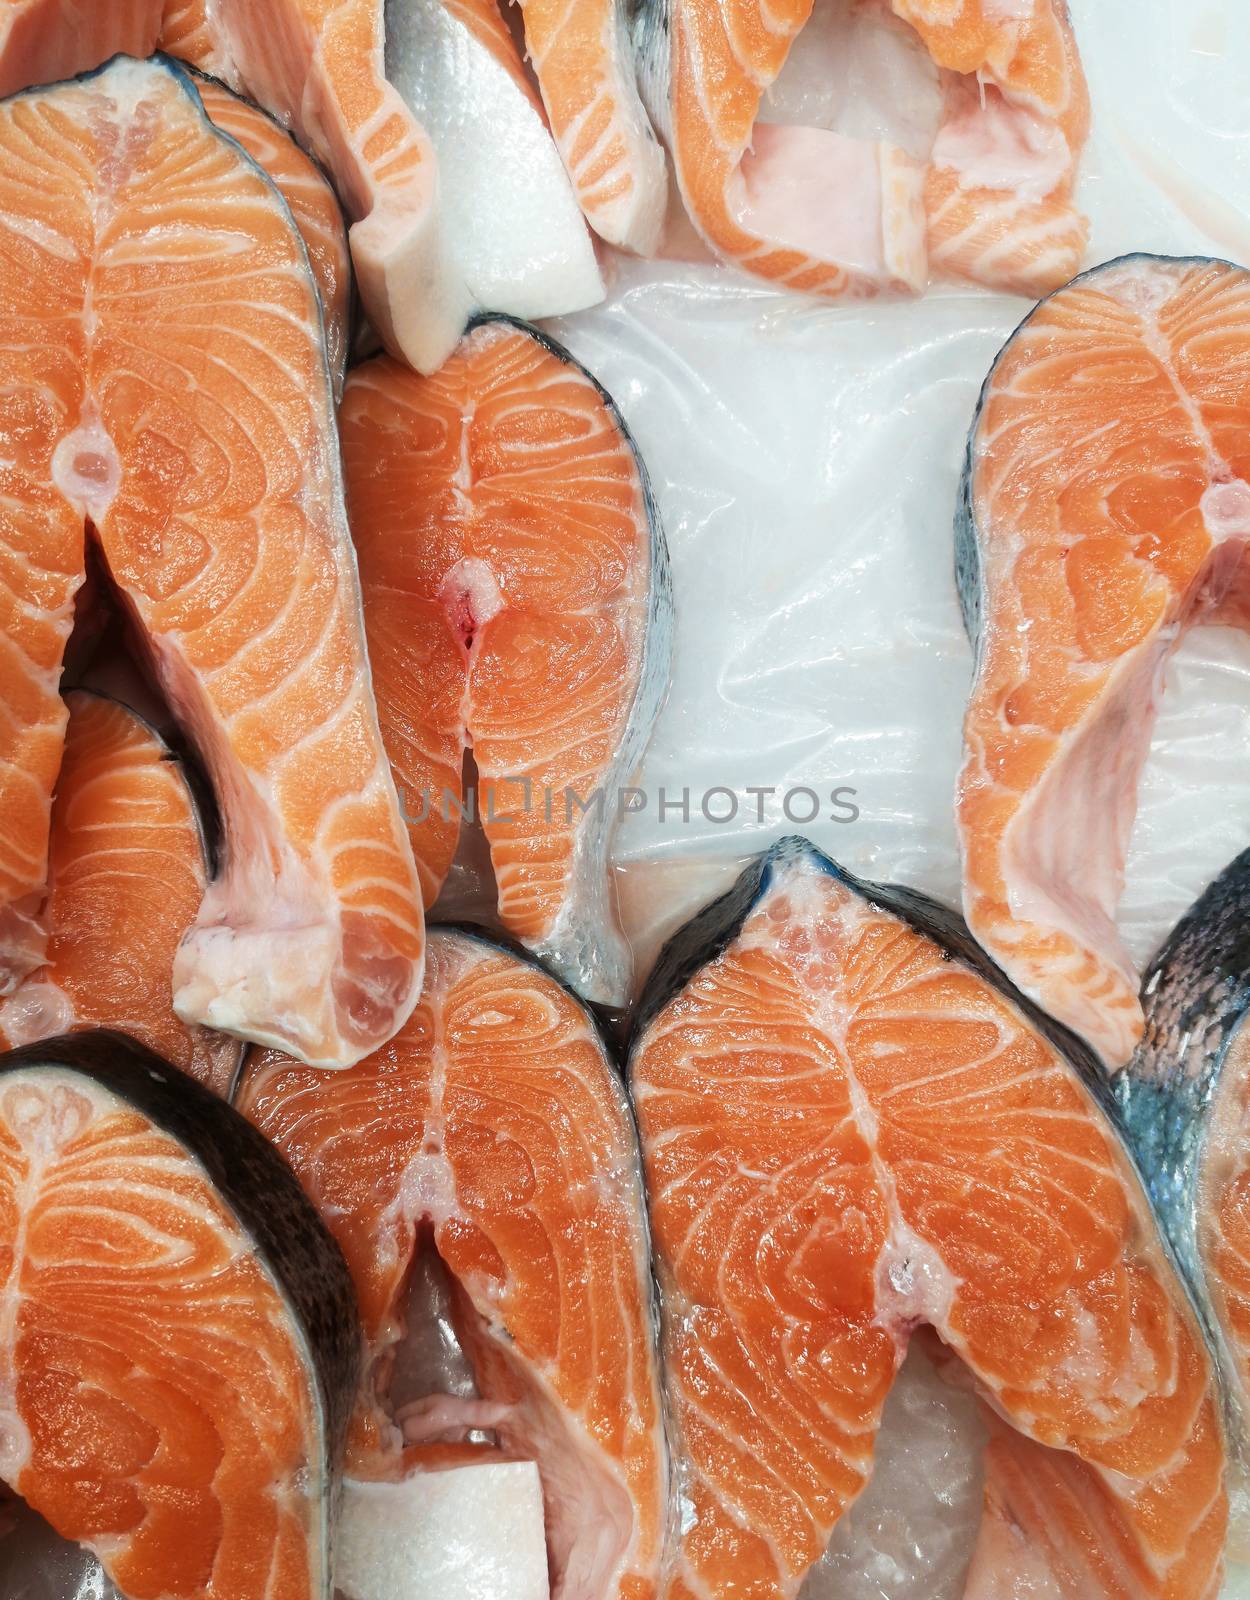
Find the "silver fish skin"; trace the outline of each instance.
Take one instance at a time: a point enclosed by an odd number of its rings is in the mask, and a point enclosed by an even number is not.
[[[1228,1236],[1239,1192],[1250,1189],[1250,922],[1250,852],[1237,855],[1183,916],[1148,967],[1141,990],[1147,1029],[1133,1057],[1113,1086],[1121,1118],[1155,1209],[1188,1284],[1221,1371],[1232,1436],[1245,1463],[1250,1461],[1250,1351],[1245,1313],[1250,1307],[1250,1263],[1243,1288],[1236,1284],[1237,1238]]]
[[[627,27],[633,53],[639,93],[657,134],[666,145],[670,144],[672,128],[671,97],[672,68],[671,39],[673,0],[630,0],[627,12]]]

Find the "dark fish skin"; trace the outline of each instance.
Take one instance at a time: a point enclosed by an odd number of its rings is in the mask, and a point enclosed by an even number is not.
[[[283,1292],[307,1342],[320,1390],[329,1453],[337,1469],[359,1373],[361,1340],[354,1288],[341,1252],[284,1159],[235,1109],[138,1042],[111,1029],[72,1033],[0,1054],[0,1078],[15,1071],[70,1070],[108,1089],[175,1139],[202,1167],[243,1228]]]
[[[736,937],[750,912],[770,887],[775,869],[804,857],[869,904],[886,911],[934,942],[949,959],[961,962],[1007,996],[1028,1022],[1067,1058],[1101,1109],[1114,1117],[1114,1106],[1096,1055],[1077,1035],[1056,1022],[1022,994],[974,941],[961,915],[922,893],[906,887],[865,881],[846,870],[803,836],[793,835],[783,838],[749,863],[731,888],[684,925],[662,948],[639,1002],[633,1036],[639,1039],[650,1023],[701,967],[721,954]]]
[[[1181,919],[1148,968],[1141,989],[1147,1027],[1138,1049],[1114,1084],[1122,1118],[1154,1206],[1179,1261],[1210,1339],[1223,1362],[1230,1360],[1212,1305],[1198,1238],[1198,1192],[1217,1093],[1223,1086],[1232,1048],[1250,1011],[1250,853],[1247,849],[1230,863]]]

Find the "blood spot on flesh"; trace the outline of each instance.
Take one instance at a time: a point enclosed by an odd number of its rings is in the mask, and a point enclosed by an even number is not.
[[[440,588],[438,597],[461,648],[466,654],[470,653],[482,627],[503,609],[505,601],[489,563],[477,558],[465,558],[455,564],[447,573]]]

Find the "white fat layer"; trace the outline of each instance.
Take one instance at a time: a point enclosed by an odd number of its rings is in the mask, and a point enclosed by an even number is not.
[[[1010,103],[996,87],[980,85],[968,78],[952,84],[950,109],[932,149],[933,164],[957,171],[962,187],[1013,192],[1030,203],[1045,200],[1070,174],[1073,157],[1062,129],[1053,121],[1039,116],[1025,106]]]
[[[451,1164],[446,1154],[444,1102],[448,1067],[447,1043],[442,1030],[442,999],[466,969],[479,959],[470,943],[438,934],[431,936],[427,952],[426,995],[433,1001],[434,1031],[431,1047],[429,1102],[422,1146],[405,1167],[392,1202],[378,1219],[377,1236],[388,1250],[396,1239],[410,1237],[425,1223],[438,1228],[463,1216]],[[381,1330],[371,1357],[380,1365],[395,1357],[390,1379],[390,1401],[406,1408],[424,1397],[426,1380],[444,1383],[463,1401],[475,1398],[471,1369],[464,1358],[451,1326],[447,1284],[438,1264],[417,1256],[404,1307],[399,1307]],[[421,1328],[409,1331],[409,1312],[423,1319]]]
[[[478,305],[530,319],[574,311],[598,303],[604,292],[590,236],[560,157],[540,115],[508,68],[437,0],[391,0],[387,7],[386,74],[427,131],[439,157],[440,200],[448,249]]]
[[[64,1068],[7,1074],[0,1088],[0,1121],[17,1142],[25,1168],[13,1195],[17,1220],[8,1278],[0,1287],[0,1478],[16,1487],[31,1458],[32,1442],[18,1409],[16,1353],[21,1296],[19,1287],[26,1256],[26,1229],[49,1167],[65,1147],[99,1119],[120,1110],[118,1098],[91,1080]]]
[[[816,0],[811,16],[794,41],[782,71],[767,92],[761,105],[760,124],[791,124],[832,131],[852,140],[896,145],[918,161],[928,160],[941,120],[943,105],[939,71],[913,29],[882,6],[865,6],[846,0]]]
[[[92,119],[98,128],[100,141],[109,152],[99,163],[96,182],[89,195],[95,240],[101,239],[116,212],[115,196],[131,173],[134,161],[150,140],[157,114],[153,91],[181,94],[166,70],[121,57],[109,67],[97,90],[99,109]],[[50,461],[53,484],[77,512],[98,526],[112,505],[121,484],[121,464],[114,442],[103,426],[93,394],[87,392],[76,425],[57,441]],[[99,327],[94,302],[94,274],[89,270],[84,274],[85,296],[81,317],[84,335],[90,342]],[[79,260],[79,252],[68,239],[57,246],[47,238],[41,242],[63,258]],[[53,231],[39,225],[44,235]]]
[[[533,1462],[493,1462],[413,1475],[395,1484],[346,1481],[337,1529],[335,1583],[345,1600],[482,1600],[486,1596],[523,1600],[549,1600],[542,1485]]]

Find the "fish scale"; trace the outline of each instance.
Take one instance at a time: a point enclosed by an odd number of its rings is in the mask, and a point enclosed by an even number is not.
[[[1144,1036],[1127,1068],[1115,1080],[1116,1096],[1155,1205],[1182,1264],[1221,1361],[1231,1429],[1243,1473],[1250,1465],[1250,1240],[1245,1197],[1250,1181],[1244,1152],[1250,1112],[1250,1056],[1245,1022],[1250,1004],[1250,851],[1231,862],[1181,919],[1148,968],[1141,988],[1146,1021]]]

